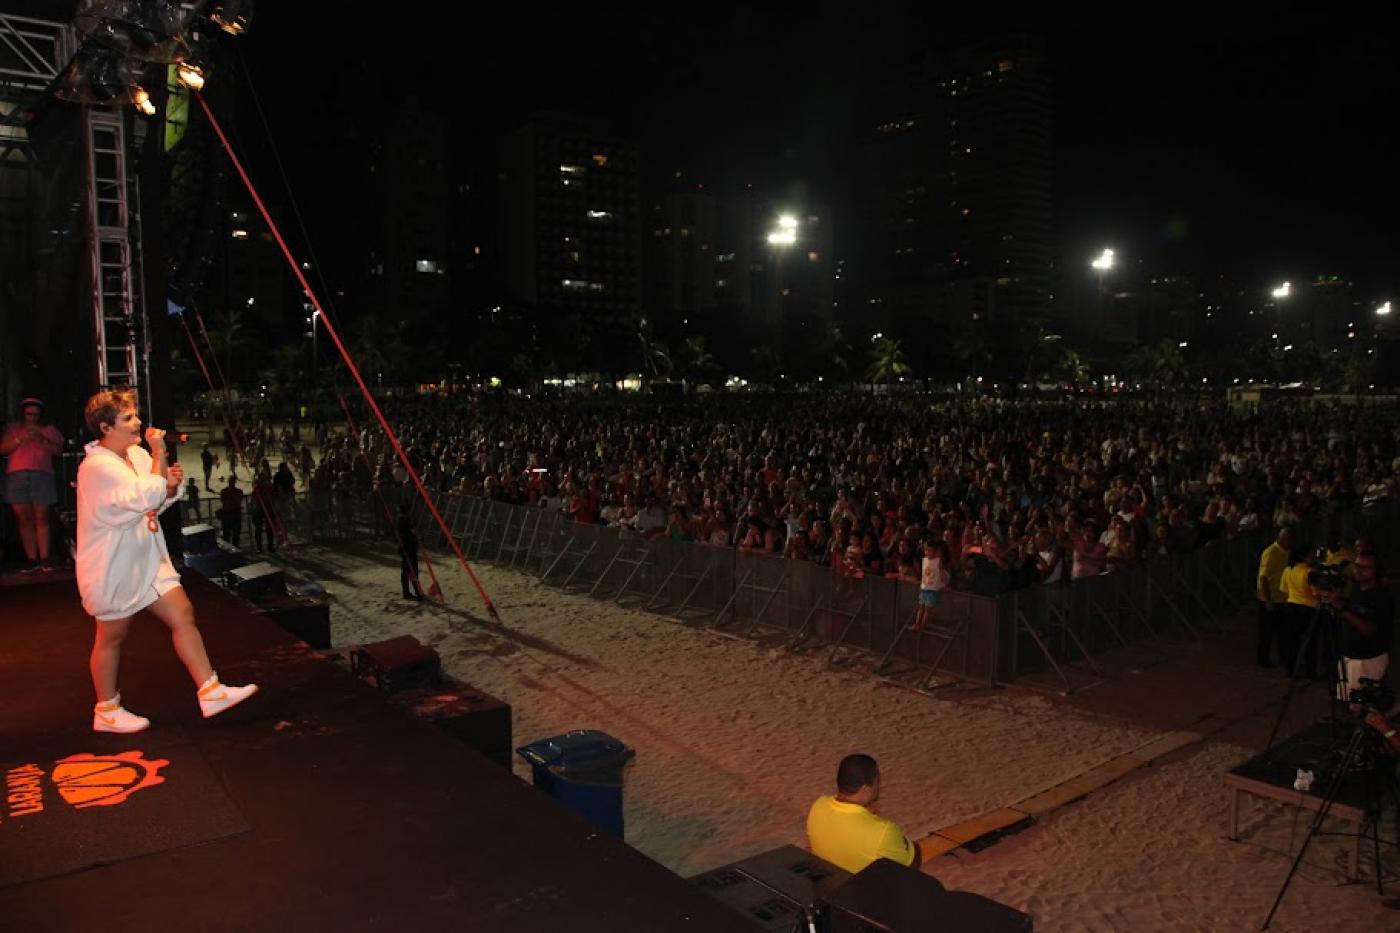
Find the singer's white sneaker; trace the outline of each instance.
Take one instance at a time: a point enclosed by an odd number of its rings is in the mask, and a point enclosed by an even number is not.
[[[198,690],[199,702],[204,719],[210,718],[240,703],[258,691],[258,686],[254,684],[234,687],[221,684],[216,673]]]
[[[119,693],[113,699],[94,705],[93,730],[97,732],[122,733],[133,733],[142,731],[150,727],[150,720],[126,710],[122,707]]]

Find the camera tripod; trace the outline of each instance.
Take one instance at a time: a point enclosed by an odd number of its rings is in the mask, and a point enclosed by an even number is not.
[[[1338,724],[1337,707],[1338,688],[1341,681],[1341,621],[1329,603],[1323,602],[1313,610],[1308,626],[1298,644],[1296,654],[1274,724],[1262,753],[1267,754],[1272,747],[1300,680],[1304,679],[1310,654],[1314,652],[1325,673],[1331,718],[1334,726]]]
[[[1382,867],[1380,853],[1380,828],[1384,790],[1389,792],[1392,804],[1396,807],[1397,837],[1400,837],[1400,786],[1396,784],[1395,763],[1380,736],[1362,721],[1353,723],[1354,730],[1343,752],[1340,763],[1333,773],[1326,793],[1312,820],[1307,833],[1261,928],[1267,929],[1279,907],[1312,839],[1316,836],[1349,775],[1359,763],[1365,764],[1366,820],[1357,830],[1363,840],[1368,833],[1373,841],[1377,893],[1384,896]],[[1400,845],[1400,838],[1385,841],[1387,845]],[[1359,864],[1352,869],[1359,874]]]

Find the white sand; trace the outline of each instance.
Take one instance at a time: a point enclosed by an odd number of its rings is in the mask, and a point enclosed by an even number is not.
[[[810,800],[829,791],[838,758],[857,749],[877,756],[885,776],[881,809],[913,837],[1027,797],[1154,738],[1154,732],[1096,718],[1017,688],[964,701],[934,698],[879,683],[863,673],[827,671],[823,654],[795,656],[588,598],[563,595],[528,576],[487,566],[475,567],[505,620],[504,630],[487,623],[479,597],[460,567],[437,565],[450,608],[399,600],[398,561],[390,549],[351,554],[303,547],[291,565],[333,595],[332,635],[338,649],[409,633],[440,651],[447,673],[511,703],[516,746],[576,728],[601,728],[638,750],[625,789],[627,842],[685,877],[787,843],[804,844],[803,822]],[[979,853],[938,858],[926,867],[949,887],[979,892],[1035,915],[1037,931],[1258,929],[1307,830],[1308,817],[1295,809],[1247,797],[1239,843],[1226,840],[1227,798],[1221,775],[1253,754],[1273,712],[1255,705],[1238,726],[1139,771]],[[1374,881],[1345,885],[1342,867],[1347,839],[1318,837],[1270,929],[1292,931],[1400,929],[1400,914],[1375,894]],[[1400,853],[1383,851],[1391,896],[1400,895]],[[1209,658],[1200,668],[1210,676],[1237,676],[1220,668]],[[1308,719],[1301,709],[1285,725],[1286,735]],[[1370,855],[1362,851],[1366,879],[1374,878]],[[529,767],[517,758],[515,772],[528,781]]]

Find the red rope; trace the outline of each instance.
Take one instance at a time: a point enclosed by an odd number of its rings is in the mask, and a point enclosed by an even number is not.
[[[282,251],[303,292],[321,314],[321,322],[350,371],[363,396],[373,412],[446,540],[478,591],[488,614],[497,623],[501,622],[499,614],[425,487],[421,478],[404,451],[399,440],[367,386],[359,370],[289,248],[229,142],[206,100],[199,91],[191,91],[200,105],[268,227]]]
[[[225,428],[238,459],[242,459],[253,475],[253,488],[256,493],[257,470],[243,450],[239,437],[239,431],[230,422],[229,413],[232,403],[229,387],[225,380],[224,384],[225,406],[222,416]],[[270,530],[285,546],[287,539],[285,528],[274,508],[263,499],[254,495],[255,503],[261,507]],[[212,393],[217,390],[203,356],[182,312],[179,317],[192,349]],[[212,344],[209,340],[201,316],[196,316],[210,350],[212,360],[214,356]],[[236,477],[236,461],[230,464],[230,473]],[[241,430],[241,420],[237,426]]]
[[[407,561],[407,550],[398,529],[397,519],[376,482],[374,492],[414,582],[421,595],[422,587],[419,575]],[[362,446],[362,436],[343,396],[337,393],[338,400],[344,414],[347,424],[358,450],[358,457],[364,462],[373,482],[374,468]],[[446,600],[435,573],[434,567],[426,549],[420,541],[418,545],[419,553],[427,567],[432,580],[428,592],[430,596],[435,595],[441,603],[446,604]]]

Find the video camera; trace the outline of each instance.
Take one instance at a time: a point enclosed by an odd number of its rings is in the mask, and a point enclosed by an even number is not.
[[[1336,564],[1327,564],[1328,551],[1320,547],[1314,559],[1314,567],[1309,573],[1307,579],[1308,584],[1319,591],[1328,592],[1344,589],[1350,582],[1349,561],[1342,561]]]
[[[1369,710],[1387,714],[1395,704],[1396,696],[1394,690],[1385,683],[1369,678],[1360,678],[1358,687],[1352,690],[1349,697],[1351,703],[1361,705]]]

